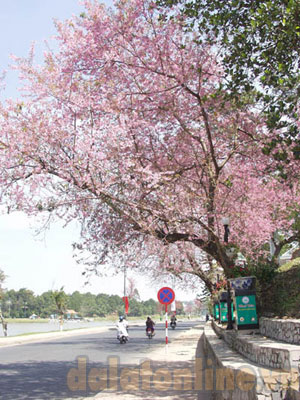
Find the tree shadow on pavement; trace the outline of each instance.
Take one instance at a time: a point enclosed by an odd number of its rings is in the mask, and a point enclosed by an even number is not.
[[[161,399],[170,400],[196,400],[208,400],[213,399],[214,392],[210,389],[206,390],[205,385],[205,369],[207,366],[203,351],[203,341],[200,337],[198,343],[194,360],[178,362],[174,361],[153,361],[145,359],[138,367],[138,372],[139,380],[136,380],[135,371],[136,367],[131,365],[126,366],[122,365],[122,369],[119,373],[119,380],[118,389],[111,392],[105,390],[101,392],[95,397],[96,399],[125,400],[137,400],[141,399],[146,400],[157,400]]]
[[[94,363],[88,361],[85,376],[81,382],[85,382],[86,390],[81,390],[76,387],[78,383],[78,378],[73,379],[73,391],[68,386],[67,379],[67,375],[71,368],[78,371],[78,365],[64,362],[37,362],[22,364],[17,363],[8,365],[0,364],[0,385],[1,389],[0,400],[46,400],[79,399],[96,396],[99,391],[95,389],[95,383],[97,387],[97,379],[89,378],[89,374],[91,370],[98,371],[102,369],[106,369],[111,372],[106,364]],[[180,363],[172,362],[173,363],[153,362],[150,360],[144,360],[149,362],[151,366],[148,371],[142,371],[141,365],[123,365],[118,367],[118,374],[119,380],[117,389],[113,392],[102,394],[108,399],[116,398],[125,400],[128,395],[132,398],[142,398],[145,400],[150,400],[164,398],[170,396],[173,400],[186,399],[195,399],[197,394],[193,387],[194,366],[192,361]],[[134,390],[130,390],[131,384],[136,385]],[[149,388],[143,389],[143,385],[147,385],[149,381]],[[146,373],[150,374],[150,381],[147,380]],[[140,379],[140,373],[144,373],[144,377]],[[109,385],[114,384],[110,380]],[[176,387],[181,389],[176,391]]]
[[[120,358],[113,355],[104,362],[97,362],[91,361],[86,357],[82,355],[83,364],[81,369],[79,365],[79,358],[72,362],[56,361],[38,362],[34,361],[25,363],[0,364],[0,400],[51,400],[95,398],[118,399],[122,400],[131,399],[136,399],[150,400],[163,398],[176,400],[183,399],[189,400],[198,399],[210,400],[210,392],[201,391],[202,387],[197,386],[197,374],[195,370],[195,360],[177,362],[173,357],[172,361],[153,361],[145,355],[145,359],[136,364],[132,363],[120,364]],[[197,358],[203,358],[200,339],[196,353]],[[70,380],[70,370],[73,375]],[[78,371],[82,371],[79,378]],[[106,389],[113,389],[109,393]],[[67,379],[69,373],[69,382]]]
[[[88,396],[95,396],[96,393],[89,390],[72,391],[68,388],[67,379],[68,372],[72,367],[76,368],[75,363],[67,363],[63,361],[61,362],[38,362],[26,363],[0,364],[0,399],[3,400],[50,400],[72,399],[76,399]],[[92,362],[89,367],[93,367]],[[96,366],[99,367],[99,362]]]

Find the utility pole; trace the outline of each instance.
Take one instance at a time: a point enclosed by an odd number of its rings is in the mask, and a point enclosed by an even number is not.
[[[126,279],[127,275],[126,277],[127,273],[126,266],[124,266],[124,299],[126,296]]]
[[[127,290],[126,286],[127,274],[127,269],[125,264],[124,267],[124,308],[125,312],[124,313],[125,317],[127,317]]]

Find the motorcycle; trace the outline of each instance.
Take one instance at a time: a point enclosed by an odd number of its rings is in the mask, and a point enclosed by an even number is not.
[[[129,339],[128,332],[125,326],[121,325],[117,325],[118,332],[117,337],[118,341],[119,339],[120,344],[125,344]]]
[[[146,332],[146,336],[147,335],[149,339],[153,339],[152,338],[154,335],[154,330],[153,332],[151,328],[147,328]]]
[[[128,340],[128,336],[124,335],[123,336],[122,334],[118,336],[118,340],[120,341],[120,344],[125,344]]]
[[[171,321],[171,324],[170,324],[173,330],[174,330],[176,326],[176,322],[175,321]]]

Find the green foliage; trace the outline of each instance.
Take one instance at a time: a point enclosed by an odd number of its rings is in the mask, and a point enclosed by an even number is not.
[[[296,159],[300,158],[300,143],[297,137],[299,131],[298,124],[298,105],[300,76],[299,67],[300,27],[300,0],[279,0],[275,1],[263,0],[221,0],[217,1],[205,0],[196,0],[192,2],[184,0],[159,0],[158,4],[169,7],[175,4],[180,6],[190,28],[199,30],[199,42],[209,42],[217,45],[221,51],[225,68],[226,80],[221,88],[232,98],[237,99],[237,104],[242,101],[245,94],[251,93],[257,104],[261,104],[261,108],[266,116],[269,130],[281,129],[281,133],[273,143],[266,144],[264,151],[268,154],[272,153],[280,166],[288,162],[286,151],[278,151],[273,144],[279,143],[286,146],[290,146]],[[281,136],[284,131],[286,136]]]
[[[300,264],[299,259],[295,262],[296,265],[288,269],[284,269],[277,273],[274,279],[271,287],[261,293],[261,298],[260,296],[262,314],[283,317],[283,316],[300,318],[300,294],[299,290],[300,284]]]
[[[52,293],[57,309],[58,313],[61,315],[63,315],[66,310],[67,306],[67,296],[62,287],[59,291],[54,291],[53,294]]]
[[[56,314],[56,306],[52,291],[48,291],[39,296],[36,296],[35,301],[35,308],[28,310],[31,311],[27,314],[30,315],[35,314],[42,318],[46,318],[53,314]]]
[[[269,287],[271,284],[277,273],[278,264],[273,262],[270,262],[266,260],[262,260],[253,264],[248,264],[247,267],[248,276],[255,276],[257,279],[258,284],[263,288]]]
[[[22,318],[25,318],[31,315],[31,311],[35,308],[36,304],[35,296],[34,296],[33,292],[22,287],[19,291],[9,291],[5,293],[2,300],[2,304],[9,308],[5,300],[8,299],[13,303],[10,305],[11,311],[10,317],[11,316]],[[5,308],[3,306],[3,311]],[[11,294],[11,297],[8,296]]]
[[[4,272],[0,269],[0,299],[3,294],[3,284],[5,280],[5,276]]]
[[[63,314],[66,309],[71,309],[75,311],[83,317],[105,317],[111,315],[119,315],[124,314],[124,304],[122,298],[116,295],[100,294],[96,295],[89,293],[81,293],[76,291],[69,295],[64,292],[62,287],[59,291],[49,291],[37,296],[31,291],[26,289],[20,289],[19,291],[11,290],[4,292],[1,301],[2,310],[5,317],[18,318],[25,318],[35,314],[41,318],[48,318],[53,314]],[[135,299],[129,299],[129,316],[136,317],[156,314],[158,303],[152,299],[145,301],[139,301]]]
[[[293,220],[292,229],[297,232],[300,232],[300,206],[297,207],[299,208],[291,210],[290,219]]]

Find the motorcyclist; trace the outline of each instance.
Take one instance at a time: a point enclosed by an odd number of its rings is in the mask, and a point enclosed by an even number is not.
[[[128,330],[127,332],[128,322],[126,320],[122,315],[121,317],[120,315],[119,320],[116,325],[118,333],[117,332],[117,336],[118,340],[121,336],[124,336],[128,338]]]
[[[175,314],[173,314],[171,318],[171,324],[175,324],[176,326],[176,322],[177,320]]]
[[[146,334],[149,328],[150,329],[151,329],[152,334],[154,334],[154,327],[155,323],[154,322],[150,317],[151,316],[148,316],[146,322]]]
[[[126,318],[126,316],[123,317],[123,322],[128,333],[128,326],[129,326],[128,322]]]

